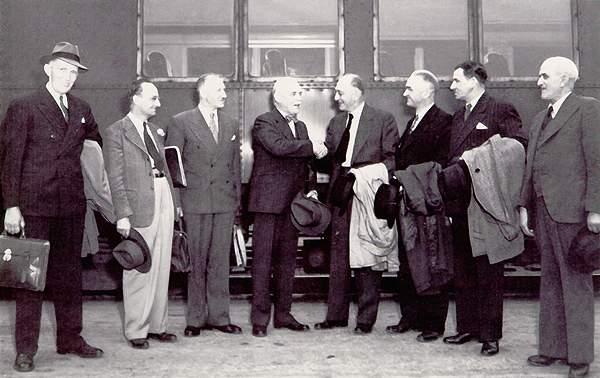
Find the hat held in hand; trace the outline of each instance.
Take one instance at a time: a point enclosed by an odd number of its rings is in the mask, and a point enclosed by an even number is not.
[[[142,273],[146,273],[150,270],[152,263],[151,256],[149,248],[142,235],[133,228],[131,228],[128,237],[122,240],[113,250],[113,256],[125,270],[130,270],[135,269]]]
[[[291,204],[291,221],[298,231],[310,236],[315,236],[324,232],[327,228],[331,220],[331,213],[329,207],[316,199],[307,196],[301,191],[295,197]]]
[[[590,273],[597,269],[600,269],[600,235],[592,232],[588,230],[587,226],[584,226],[573,240],[567,255],[567,261],[570,266],[576,270],[583,273]]]

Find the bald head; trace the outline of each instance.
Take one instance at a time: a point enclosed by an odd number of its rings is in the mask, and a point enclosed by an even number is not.
[[[541,91],[541,95],[542,99],[547,100],[554,103],[566,94],[573,90],[575,83],[579,76],[577,65],[572,60],[565,57],[552,57],[545,60],[540,67],[537,84]]]
[[[283,77],[276,80],[273,86],[272,93],[275,105],[278,110],[285,115],[298,115],[302,101],[302,90],[297,79],[290,77]]]

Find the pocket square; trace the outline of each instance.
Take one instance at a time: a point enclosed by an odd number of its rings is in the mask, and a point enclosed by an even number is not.
[[[480,122],[478,124],[477,122],[476,129],[479,130],[487,130],[488,128],[487,126]]]
[[[86,122],[85,117],[82,117],[81,120],[81,124],[85,124]]]
[[[236,140],[236,135],[234,134],[231,139],[230,141],[232,141],[232,142]]]

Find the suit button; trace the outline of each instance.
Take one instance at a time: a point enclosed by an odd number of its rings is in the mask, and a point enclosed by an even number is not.
[[[480,171],[480,168],[476,168],[475,171],[477,173],[481,172]]]

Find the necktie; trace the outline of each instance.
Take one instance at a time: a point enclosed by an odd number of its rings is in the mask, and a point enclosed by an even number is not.
[[[59,104],[64,117],[66,122],[68,123],[69,121],[69,112],[64,102],[64,95],[61,95],[59,98]]]
[[[464,121],[466,121],[471,113],[472,105],[470,104],[466,104],[466,107],[464,115]]]
[[[218,127],[215,116],[215,112],[213,112],[210,114],[208,126],[211,132],[215,141],[218,142]]]
[[[419,118],[418,114],[416,114],[411,125],[409,130],[409,134],[411,134],[416,129],[418,122]]]
[[[550,106],[543,121],[541,125],[541,130],[544,130],[548,124],[552,119],[553,106]]]
[[[288,127],[291,121],[293,126],[290,126],[290,129],[295,139],[297,136],[296,127],[297,117],[292,115],[289,115],[285,116],[285,118],[288,123]]]
[[[144,142],[146,146],[148,152],[154,161],[154,165],[156,169],[160,170],[162,173],[164,170],[164,163],[159,153],[155,144],[150,136],[148,129],[148,125],[145,121],[143,125],[144,129],[143,135],[144,137]]]
[[[342,163],[346,160],[346,155],[349,143],[350,135],[350,130],[353,118],[353,116],[350,112],[348,115],[348,122],[339,144],[335,156],[337,162]]]

